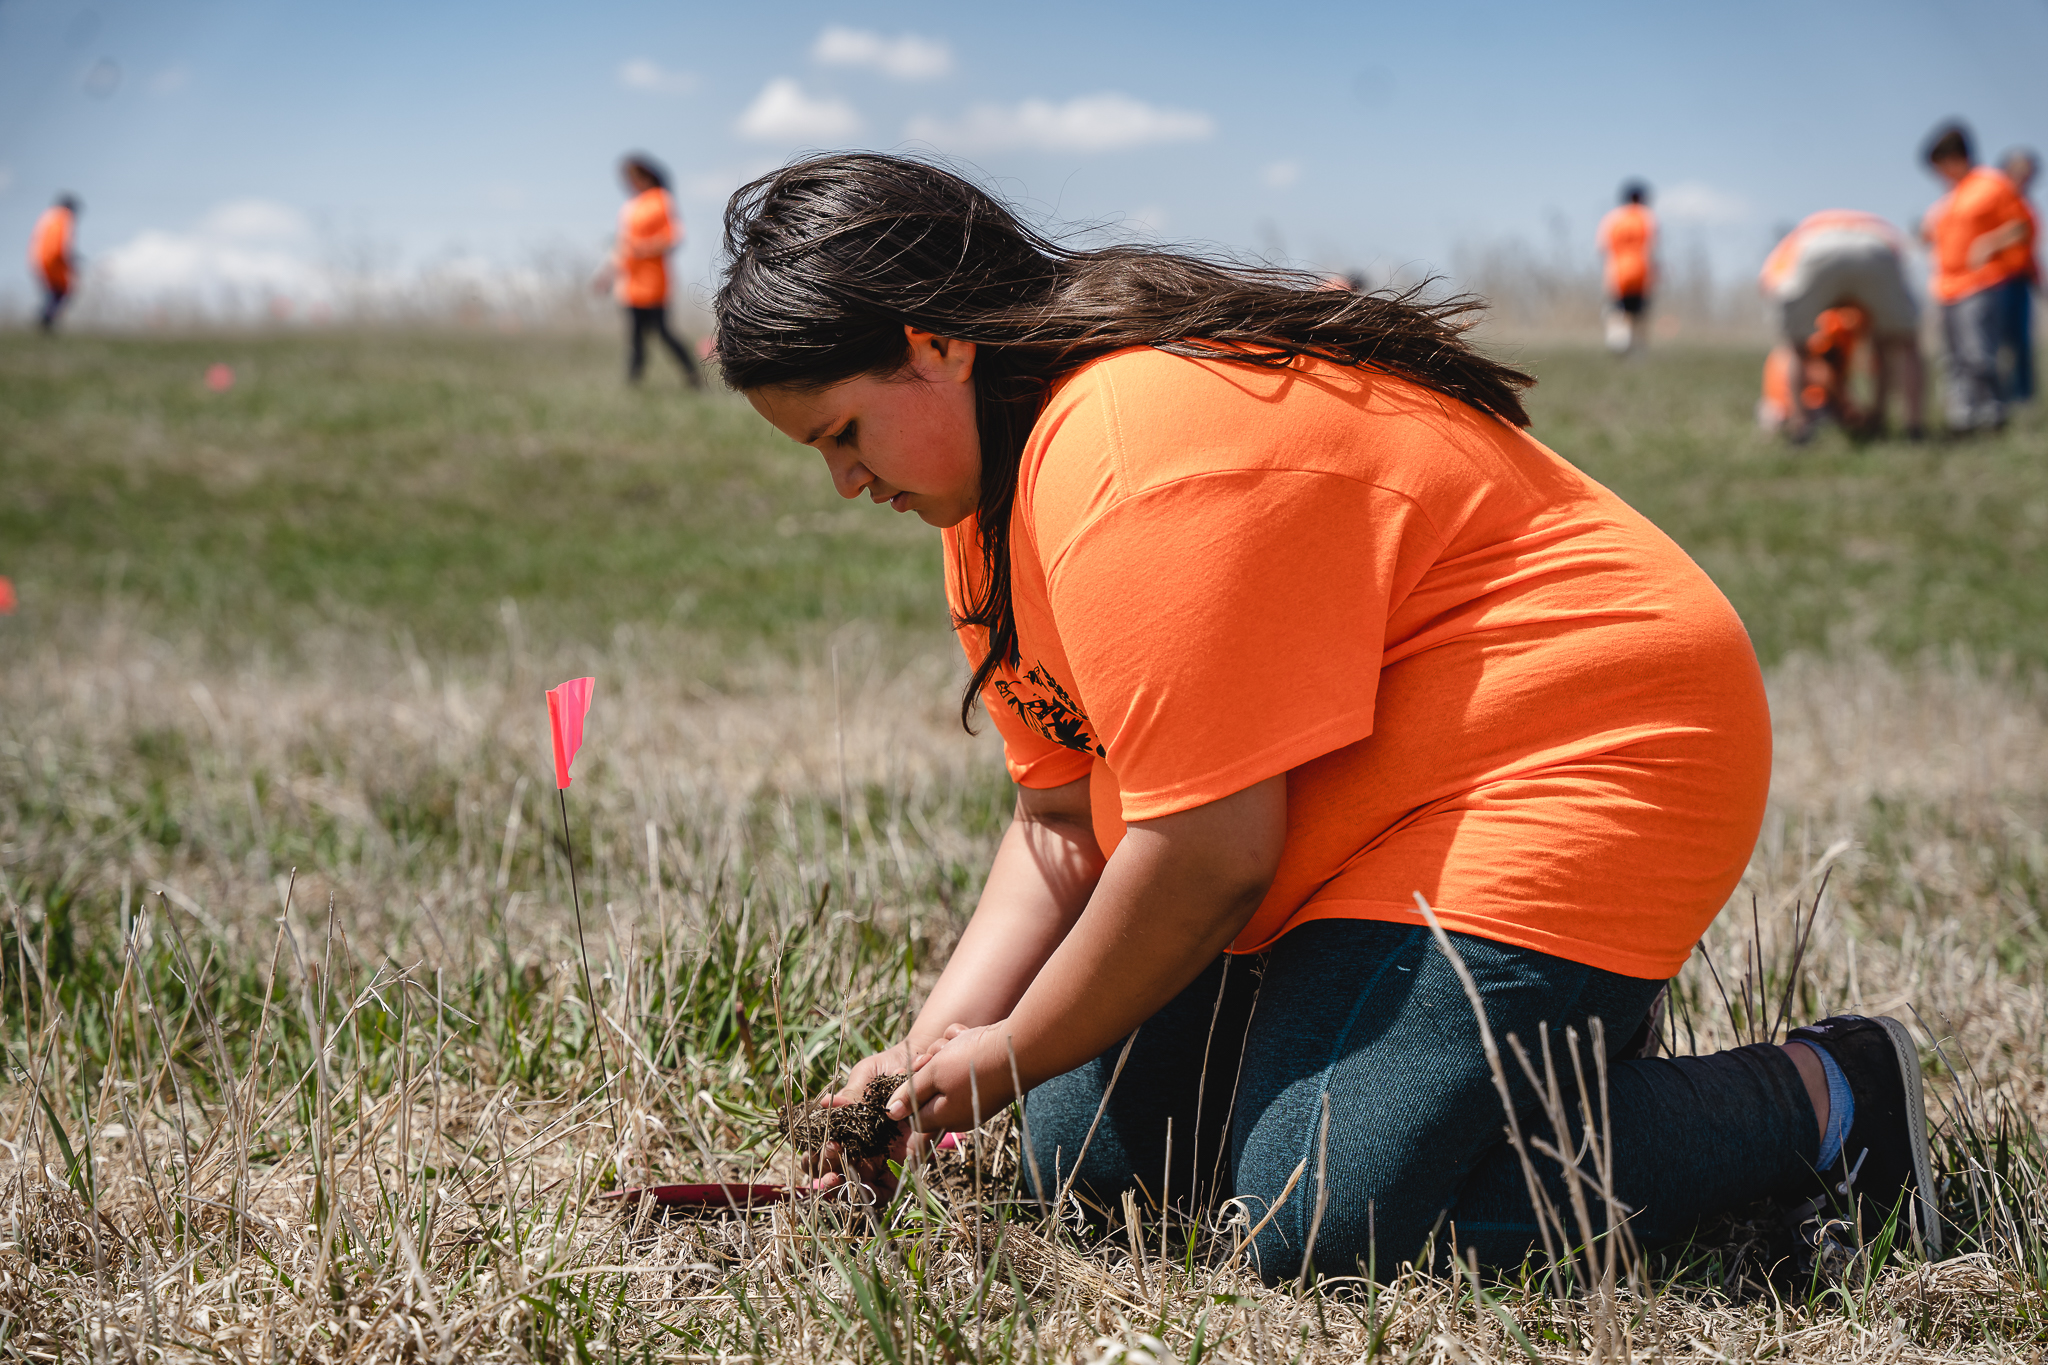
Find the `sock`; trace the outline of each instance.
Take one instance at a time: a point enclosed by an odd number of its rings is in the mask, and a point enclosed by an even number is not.
[[[1829,1169],[1841,1156],[1843,1147],[1854,1120],[1854,1102],[1852,1092],[1840,1067],[1825,1048],[1809,1045],[1820,1060],[1826,1079],[1829,1104],[1829,1119],[1821,1140],[1816,1166],[1823,1171]]]

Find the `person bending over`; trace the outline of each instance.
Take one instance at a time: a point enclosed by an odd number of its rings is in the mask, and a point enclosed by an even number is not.
[[[1772,311],[1777,341],[1769,364],[1786,377],[1787,401],[1780,428],[1796,442],[1809,436],[1814,416],[1825,410],[1863,434],[1882,430],[1892,392],[1901,396],[1907,434],[1916,438],[1924,431],[1924,369],[1918,343],[1919,310],[1904,271],[1904,240],[1891,225],[1875,215],[1851,210],[1826,210],[1807,217],[1777,244],[1763,267],[1759,283]],[[1849,364],[1866,331],[1875,349],[1874,398],[1867,414],[1850,403],[1847,385]],[[1845,325],[1852,314],[1862,325]]]
[[[1524,375],[1476,353],[1461,337],[1470,301],[1323,290],[1317,277],[1133,245],[1076,251],[1032,230],[992,196],[939,166],[890,155],[845,154],[800,161],[741,188],[727,207],[716,351],[725,376],[778,431],[819,452],[837,489],[940,528],[949,601],[971,672],[960,714],[980,701],[1000,732],[1017,802],[969,924],[905,1038],[854,1065],[833,1102],[852,1103],[870,1079],[916,1067],[889,1107],[928,1135],[968,1128],[1022,1097],[1037,1170],[1107,1209],[1132,1188],[1158,1199],[1237,1198],[1263,1225],[1254,1247],[1269,1280],[1302,1269],[1315,1183],[1282,1196],[1329,1106],[1327,1190],[1313,1261],[1330,1273],[1418,1257],[1440,1229],[1490,1265],[1518,1264],[1539,1241],[1536,1213],[1461,985],[1416,904],[1426,897],[1481,990],[1492,1029],[1536,1050],[1576,1029],[1584,1065],[1607,1061],[1616,1189],[1642,1238],[1681,1236],[1702,1217],[1761,1197],[1893,1206],[1930,1182],[1916,1049],[1897,1021],[1837,1017],[1770,1044],[1708,1056],[1630,1060],[1628,1042],[1742,875],[1764,812],[1771,739],[1761,674],[1740,620],[1706,576],[1654,525],[1525,433]],[[1510,1062],[1514,1100],[1531,1126],[1535,1096]],[[1913,1224],[1931,1250],[1939,1228],[1916,1203]],[[1562,1169],[1538,1162],[1551,1198],[1562,1199]]]
[[[669,287],[667,257],[682,245],[682,228],[668,192],[666,171],[644,153],[624,157],[619,172],[630,197],[621,212],[612,268],[614,293],[626,310],[628,331],[628,382],[638,384],[644,373],[647,335],[652,332],[675,359],[691,388],[703,387],[698,368],[686,345],[671,332],[667,314]]]

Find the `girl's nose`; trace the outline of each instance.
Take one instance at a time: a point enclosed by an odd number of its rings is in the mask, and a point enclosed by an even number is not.
[[[874,476],[858,460],[843,459],[836,460],[826,455],[826,461],[837,491],[842,498],[850,499],[859,495],[873,480]]]

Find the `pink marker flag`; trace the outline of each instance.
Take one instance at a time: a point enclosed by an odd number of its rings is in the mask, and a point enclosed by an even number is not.
[[[11,614],[17,609],[17,599],[15,590],[11,579],[0,575],[0,614]]]
[[[587,677],[568,681],[546,692],[553,735],[555,764],[559,789],[566,789],[571,783],[571,767],[582,743],[584,722],[591,704],[595,678]]]

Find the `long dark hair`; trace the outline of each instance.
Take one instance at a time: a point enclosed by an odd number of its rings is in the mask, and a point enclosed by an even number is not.
[[[1009,524],[1021,453],[1048,391],[1057,378],[1106,353],[1141,345],[1188,357],[1278,368],[1308,356],[1394,375],[1522,427],[1528,420],[1518,393],[1534,379],[1475,352],[1462,337],[1481,304],[1474,298],[1427,299],[1418,291],[1361,293],[1323,289],[1321,276],[1142,245],[1076,250],[1033,230],[987,191],[931,162],[868,152],[808,158],[753,181],[733,194],[724,218],[725,276],[716,297],[717,357],[726,382],[741,391],[776,385],[814,391],[859,375],[895,373],[908,361],[905,325],[978,344],[974,375],[981,472],[976,522],[982,553],[979,594],[955,624],[985,629],[989,646],[962,695],[962,723],[994,671],[1020,662],[1010,586]]]

